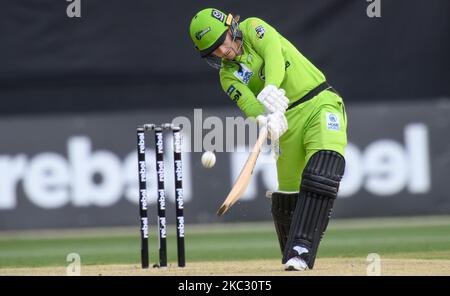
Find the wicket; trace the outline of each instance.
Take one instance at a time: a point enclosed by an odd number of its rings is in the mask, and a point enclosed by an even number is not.
[[[142,268],[148,268],[149,264],[148,249],[149,225],[148,217],[147,186],[147,182],[146,157],[145,153],[146,147],[145,136],[145,132],[150,131],[155,131],[156,160],[157,190],[158,227],[159,241],[159,267],[167,267],[167,244],[166,239],[167,235],[166,220],[166,207],[164,165],[164,141],[163,130],[172,130],[173,134],[174,168],[176,216],[177,242],[178,267],[185,267],[184,219],[184,212],[182,180],[181,141],[180,127],[169,123],[165,123],[161,125],[149,124],[145,124],[137,128],[137,143],[138,165],[139,187],[140,228],[141,238],[141,262]]]

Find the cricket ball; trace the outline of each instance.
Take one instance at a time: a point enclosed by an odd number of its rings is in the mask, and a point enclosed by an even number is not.
[[[205,151],[207,152],[204,152],[201,158],[201,160],[203,167],[207,168],[211,168],[214,166],[216,159],[215,155],[214,153],[210,151]]]

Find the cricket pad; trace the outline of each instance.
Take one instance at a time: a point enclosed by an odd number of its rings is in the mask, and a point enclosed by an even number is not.
[[[345,162],[344,157],[335,151],[326,150],[322,150],[315,153],[308,162],[303,173],[298,200],[292,217],[292,221],[282,262],[285,263],[291,258],[295,256],[300,256],[308,265],[309,269],[313,268],[318,247],[326,229],[332,212],[333,205],[339,189],[339,185],[345,170]],[[298,246],[304,248],[308,251],[299,255],[294,248]]]

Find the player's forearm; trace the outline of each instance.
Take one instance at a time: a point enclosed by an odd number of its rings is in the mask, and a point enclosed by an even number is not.
[[[256,98],[253,102],[249,100],[242,100],[238,102],[238,106],[243,113],[248,117],[251,118],[251,117],[255,118],[259,115],[264,114],[265,110],[264,106],[257,101],[256,102]]]

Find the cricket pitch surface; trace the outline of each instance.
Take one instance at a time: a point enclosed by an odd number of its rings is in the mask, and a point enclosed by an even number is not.
[[[367,270],[370,263],[364,258],[318,258],[314,270],[310,270],[301,272],[295,271],[284,271],[279,260],[260,260],[240,261],[218,262],[196,262],[190,263],[184,268],[177,267],[176,264],[171,264],[166,268],[151,268],[144,270],[138,265],[123,264],[123,265],[81,265],[81,275],[92,276],[190,276],[194,275],[213,276],[241,276],[250,275],[283,276],[362,276],[367,275]],[[420,275],[450,275],[450,260],[437,260],[401,259],[382,259],[380,267],[381,275],[392,276],[396,276],[409,275],[413,276]],[[61,276],[66,275],[66,267],[29,267],[27,268],[4,268],[0,269],[0,275],[20,275],[35,276],[39,275],[48,276]]]

